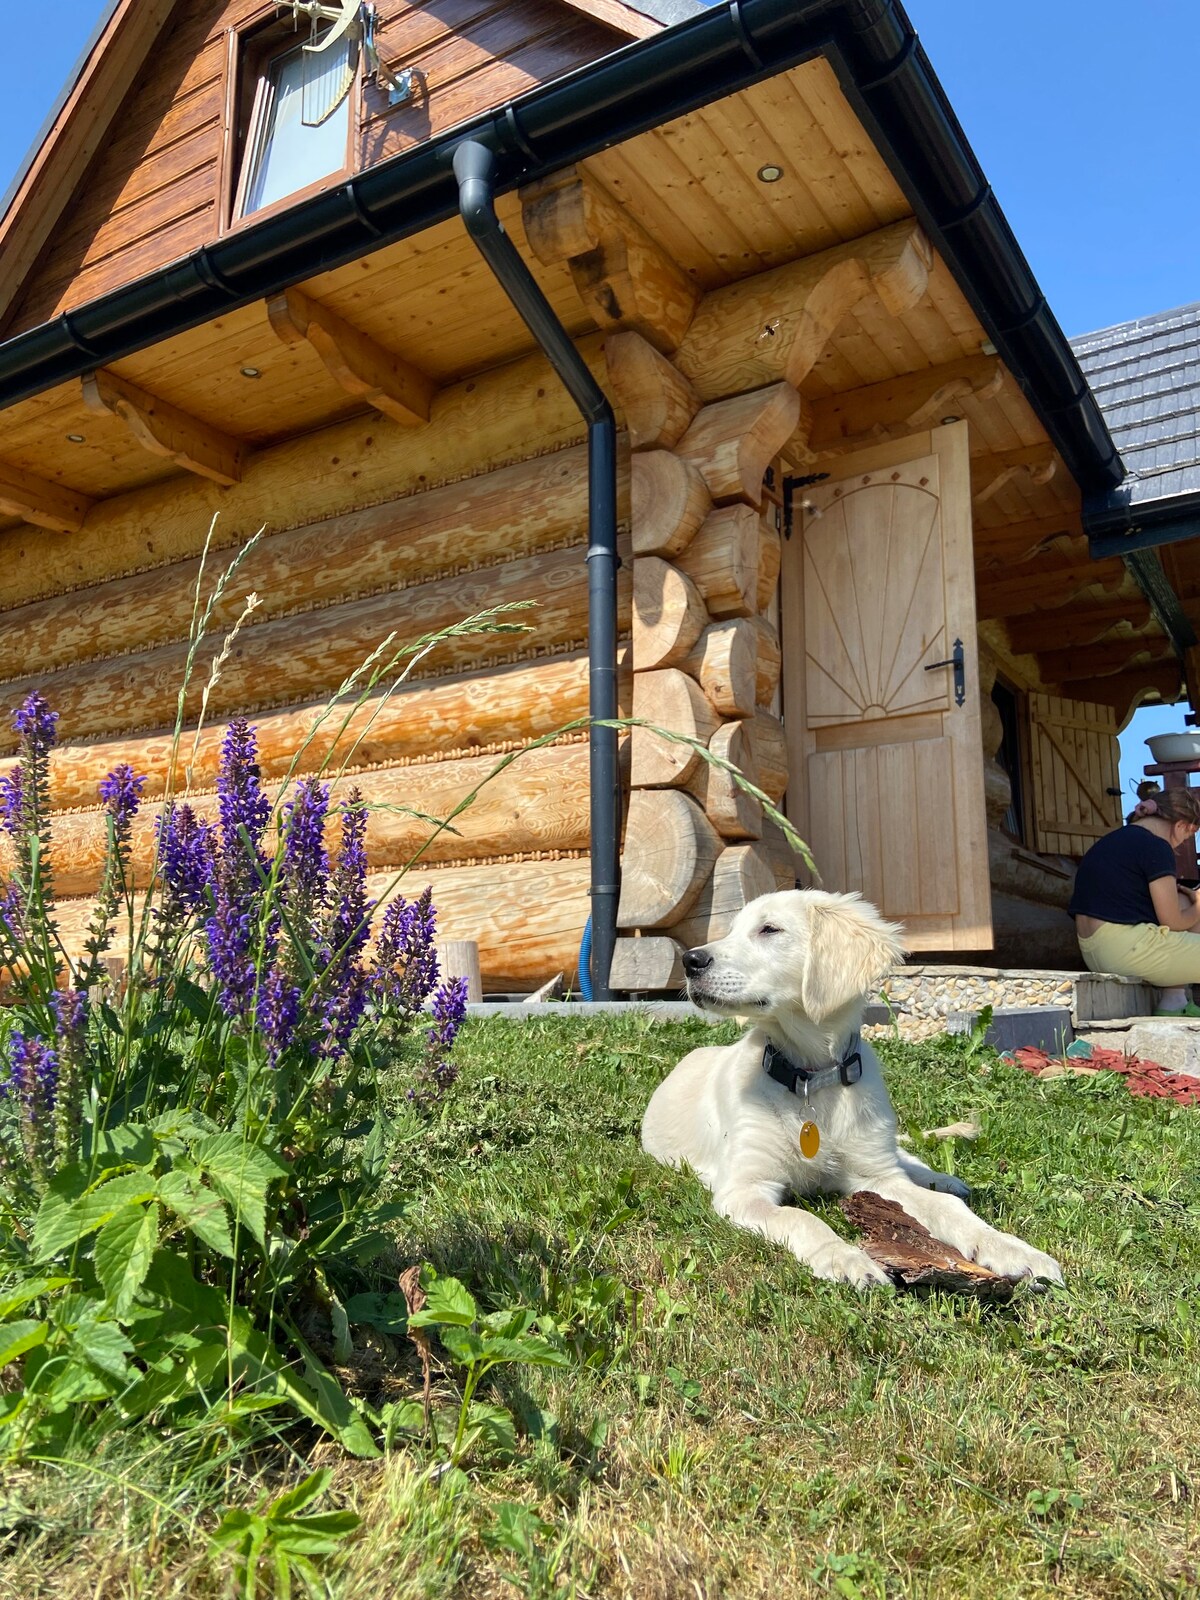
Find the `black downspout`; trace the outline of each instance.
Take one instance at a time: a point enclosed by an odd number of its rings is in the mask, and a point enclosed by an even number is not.
[[[616,430],[613,409],[498,219],[494,206],[494,154],[480,142],[468,139],[457,146],[452,163],[459,188],[459,209],[468,232],[583,415],[588,427],[589,520],[587,557],[589,608],[589,705],[591,718],[611,721],[617,717],[617,583]],[[619,879],[620,786],[617,729],[593,726],[590,731],[590,842],[593,996],[600,1000],[611,999],[610,972],[615,943]]]

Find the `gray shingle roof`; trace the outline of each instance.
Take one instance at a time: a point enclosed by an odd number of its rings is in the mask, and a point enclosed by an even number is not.
[[[1132,507],[1200,491],[1200,302],[1075,338],[1070,342],[1130,475],[1122,489]]]

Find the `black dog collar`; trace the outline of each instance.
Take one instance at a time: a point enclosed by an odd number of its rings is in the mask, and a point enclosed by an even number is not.
[[[806,1101],[821,1089],[838,1084],[849,1087],[860,1080],[863,1072],[860,1051],[861,1040],[857,1034],[852,1037],[840,1062],[821,1068],[794,1065],[779,1048],[769,1041],[764,1048],[762,1064],[764,1069],[773,1080]]]

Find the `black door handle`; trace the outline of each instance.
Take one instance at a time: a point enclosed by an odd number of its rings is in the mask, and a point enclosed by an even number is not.
[[[956,704],[961,707],[965,702],[965,654],[961,639],[955,639],[952,656],[947,659],[925,665],[926,672],[952,666],[954,670],[954,687]]]

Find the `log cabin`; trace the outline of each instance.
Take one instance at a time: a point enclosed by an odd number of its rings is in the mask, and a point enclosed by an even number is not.
[[[337,749],[318,737],[304,762],[332,761],[375,807],[370,862],[378,884],[421,849],[406,886],[432,884],[445,937],[477,940],[487,989],[527,992],[560,970],[598,995],[670,988],[682,948],[719,935],[744,901],[805,873],[754,797],[648,723],[703,744],[750,776],[808,840],[826,886],[860,890],[901,921],[920,957],[1079,965],[1066,908],[1075,858],[1119,819],[1116,734],[1141,700],[1178,698],[1196,639],[1157,551],[1090,545],[1084,510],[1119,493],[1126,470],[1078,363],[1034,280],[904,11],[894,0],[391,0],[114,0],[11,187],[0,223],[0,688],[7,706],[40,688],[62,715],[52,775],[64,934],[80,939],[105,840],[95,784],[121,758],[149,774],[148,798],[184,789],[209,806],[224,722],[245,713],[257,724],[265,776],[282,779],[326,699],[384,638],[416,639],[495,605],[531,601],[527,632],[464,632],[421,657],[397,692],[368,700]],[[183,716],[195,728],[209,660],[255,593],[221,669],[185,773],[170,744],[203,548],[213,570],[263,529],[223,602]],[[423,816],[444,816],[510,752],[525,750],[436,838]],[[143,873],[153,850],[149,825],[134,840]],[[634,726],[584,728],[588,713]]]

